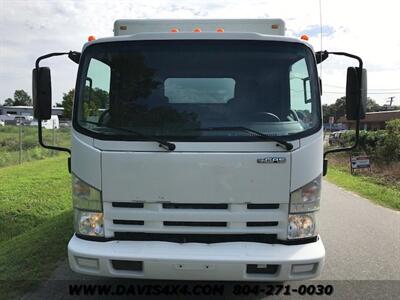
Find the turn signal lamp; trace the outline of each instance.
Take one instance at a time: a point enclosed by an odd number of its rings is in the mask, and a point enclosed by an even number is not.
[[[96,40],[95,36],[91,35],[88,37],[88,41],[90,42]]]
[[[308,41],[309,39],[308,35],[304,34],[299,38],[306,41]]]

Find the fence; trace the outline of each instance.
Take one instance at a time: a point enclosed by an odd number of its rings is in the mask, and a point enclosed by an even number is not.
[[[17,124],[15,125],[10,125],[0,126],[0,167],[18,164],[28,161],[46,158],[59,154],[59,152],[45,149],[39,146],[37,135],[37,126],[29,126],[22,124]],[[70,127],[56,128],[54,125],[52,129],[47,129],[43,128],[43,137],[46,144],[66,147],[70,146]]]

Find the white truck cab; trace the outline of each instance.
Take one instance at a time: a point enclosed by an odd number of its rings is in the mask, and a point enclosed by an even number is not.
[[[71,164],[75,233],[68,245],[69,264],[74,271],[92,275],[116,277],[189,280],[284,281],[317,277],[323,269],[325,250],[317,229],[323,167],[323,136],[319,82],[314,51],[306,41],[284,36],[285,23],[279,19],[254,20],[119,20],[115,22],[115,37],[93,40],[85,44],[82,53],[69,52],[70,58],[79,63],[73,113],[72,144],[71,155]],[[40,60],[51,55],[38,58],[34,72],[34,94],[36,115],[46,118],[49,69],[38,65]]]

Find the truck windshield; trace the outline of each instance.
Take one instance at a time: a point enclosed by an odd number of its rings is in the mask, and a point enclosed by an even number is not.
[[[87,47],[82,58],[83,62],[80,71],[74,115],[74,127],[80,131],[99,139],[142,140],[146,136],[179,141],[260,141],[259,137],[233,128],[244,127],[272,136],[279,136],[288,139],[306,135],[316,131],[321,126],[320,105],[317,76],[312,51],[300,43],[260,41],[199,40],[142,41],[97,43]],[[232,127],[232,130],[198,130],[212,127]],[[128,130],[114,130],[121,127]]]

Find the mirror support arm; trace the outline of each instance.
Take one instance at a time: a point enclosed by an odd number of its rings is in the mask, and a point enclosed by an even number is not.
[[[68,148],[53,146],[44,144],[43,140],[42,131],[42,121],[39,117],[38,120],[38,140],[40,145],[45,148],[48,149],[59,151],[67,152],[67,153],[71,154],[71,150]],[[41,60],[55,56],[67,55],[70,52],[62,52],[64,53],[58,52],[60,53],[52,53],[41,56],[36,60],[35,65],[37,72],[39,72],[39,64]]]
[[[71,154],[71,150],[68,148],[53,146],[44,144],[43,140],[42,131],[42,124],[41,126],[42,120],[40,119],[38,119],[38,140],[40,145],[44,148],[52,150],[67,152],[67,153]]]
[[[37,72],[39,72],[39,65],[41,60],[56,56],[66,55],[70,56],[68,57],[75,62],[79,62],[80,54],[79,52],[69,51],[71,52],[60,52],[52,53],[41,56],[36,60],[35,65]],[[39,144],[43,147],[47,149],[66,152],[70,154],[71,156],[71,151],[69,148],[47,145],[43,142],[42,127],[42,121],[39,117],[38,120],[38,138]],[[71,160],[69,156],[68,161],[68,169],[70,173],[71,171]]]
[[[317,52],[317,56],[319,55],[323,57],[327,58],[329,54],[346,56],[354,59],[358,60],[359,64],[359,69],[360,71],[358,75],[359,77],[359,81],[360,97],[358,100],[357,107],[359,108],[358,112],[358,116],[356,120],[355,137],[355,142],[352,146],[348,147],[344,147],[332,149],[325,151],[323,157],[323,176],[325,176],[327,172],[328,166],[328,161],[326,158],[327,154],[334,153],[354,150],[358,146],[359,142],[359,132],[360,122],[361,106],[362,84],[362,77],[363,63],[362,59],[358,56],[349,53],[343,52],[334,52],[323,51]]]

